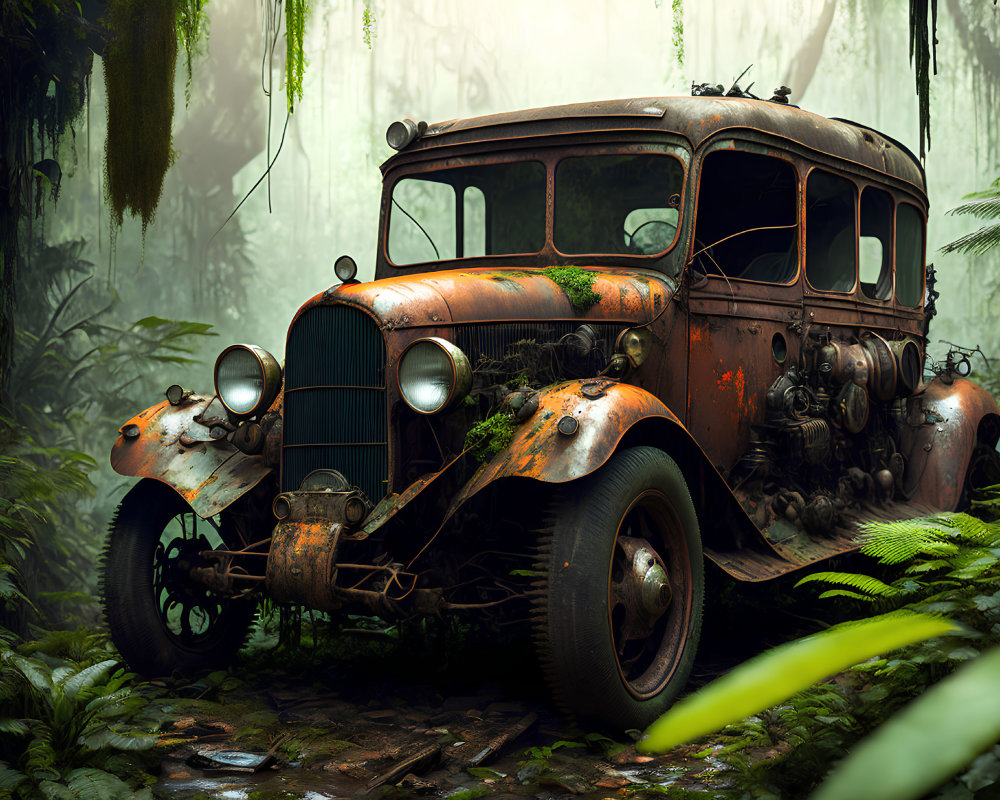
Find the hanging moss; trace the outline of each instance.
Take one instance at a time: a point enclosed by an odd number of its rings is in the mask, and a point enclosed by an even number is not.
[[[554,281],[566,294],[574,308],[578,311],[586,311],[601,300],[601,294],[593,291],[593,285],[596,280],[596,274],[584,270],[578,267],[552,267],[544,270],[542,274]]]
[[[301,100],[303,92],[303,77],[307,62],[304,56],[304,37],[305,25],[310,9],[308,0],[285,0],[286,32],[286,93],[287,103],[289,114],[294,110],[294,104],[296,100]]]
[[[84,107],[94,52],[100,52],[104,46],[101,29],[84,14],[76,0],[36,0],[32,2],[4,2],[0,14],[0,72],[5,78],[0,98],[0,276],[0,401],[8,381],[14,331],[13,314],[20,271],[24,268],[27,249],[20,243],[25,234],[31,236],[31,220],[42,211],[46,195],[54,197],[61,171],[56,161],[58,143]]]
[[[930,148],[930,115],[929,86],[931,70],[937,74],[936,53],[937,0],[909,0],[909,54],[911,63],[914,67],[919,121],[920,159],[924,159],[926,149]],[[928,25],[928,9],[932,16]]]
[[[108,24],[114,35],[107,47],[104,59],[104,74],[107,93],[107,127],[105,173],[105,190],[114,225],[120,228],[126,211],[140,218],[144,234],[155,213],[162,192],[164,176],[171,161],[171,130],[174,106],[173,89],[177,49],[175,0],[146,0],[140,3],[127,0],[113,0],[109,7]]]

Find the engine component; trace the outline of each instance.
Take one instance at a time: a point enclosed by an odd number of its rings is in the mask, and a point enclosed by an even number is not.
[[[863,338],[863,344],[869,363],[869,375],[868,386],[875,399],[884,403],[889,401],[896,395],[898,374],[896,359],[887,342],[880,336],[870,333]]]
[[[788,423],[782,427],[782,434],[787,452],[794,463],[799,464],[804,462],[813,465],[821,464],[826,461],[830,451],[831,441],[831,428],[825,419],[813,418]]]
[[[843,387],[836,397],[834,403],[834,407],[839,424],[849,433],[856,434],[862,430],[867,423],[869,415],[869,398],[866,389],[856,383],[848,382]]]

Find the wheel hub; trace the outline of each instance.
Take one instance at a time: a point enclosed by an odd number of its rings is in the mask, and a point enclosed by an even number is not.
[[[658,620],[667,612],[672,600],[672,590],[665,564],[649,543],[644,538],[619,537],[617,541],[619,552],[615,555],[624,568],[618,574],[618,580],[612,582],[612,592],[616,600],[622,604],[625,610],[622,633],[625,640],[649,636]]]

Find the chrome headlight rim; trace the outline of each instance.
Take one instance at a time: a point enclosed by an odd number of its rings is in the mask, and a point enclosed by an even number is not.
[[[412,342],[404,349],[397,364],[396,373],[397,383],[402,399],[410,409],[419,414],[429,416],[446,410],[469,394],[472,384],[472,369],[468,358],[460,348],[448,340],[438,337],[423,337]],[[448,372],[443,375],[447,379],[448,390],[443,399],[432,407],[428,405],[422,407],[416,403],[415,393],[409,390],[404,372],[408,357],[419,347],[436,346],[447,359]]]
[[[252,344],[233,344],[223,350],[217,358],[214,369],[214,382],[216,395],[231,418],[241,420],[259,416],[269,408],[280,391],[282,383],[282,369],[276,358],[263,348]],[[234,407],[230,390],[224,392],[220,382],[220,369],[227,357],[235,351],[248,352],[255,361],[255,366],[258,371],[257,375],[247,375],[248,380],[259,379],[261,383],[260,390],[253,404],[248,408],[244,406]]]

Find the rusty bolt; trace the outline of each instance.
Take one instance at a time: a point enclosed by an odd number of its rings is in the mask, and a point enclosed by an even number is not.
[[[564,415],[559,420],[557,424],[557,429],[559,433],[568,436],[572,436],[578,431],[579,423],[577,419],[570,415]]]

